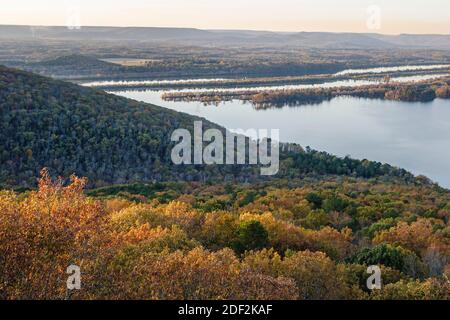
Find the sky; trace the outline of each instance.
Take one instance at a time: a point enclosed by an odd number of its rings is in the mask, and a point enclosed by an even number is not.
[[[234,29],[284,31],[374,32],[387,34],[420,33],[450,34],[450,0],[444,0],[36,0],[0,0],[0,24],[39,25],[69,25],[75,23],[84,26],[130,26],[163,27],[188,27],[204,29]]]

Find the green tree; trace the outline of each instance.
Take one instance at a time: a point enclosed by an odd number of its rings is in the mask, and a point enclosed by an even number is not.
[[[358,252],[353,257],[349,258],[349,262],[367,265],[383,265],[400,271],[417,278],[423,277],[425,273],[425,268],[418,257],[412,252],[401,247],[396,247],[386,244],[381,244],[372,248],[365,248]]]
[[[322,207],[323,199],[319,194],[312,192],[313,193],[309,193],[306,197],[306,199],[312,206],[313,204],[314,209],[317,209]]]
[[[269,242],[269,238],[268,233],[264,227],[260,222],[256,221],[245,221],[240,224],[237,231],[237,238],[234,244],[234,248],[236,252],[241,253],[246,251],[263,249],[267,246]]]

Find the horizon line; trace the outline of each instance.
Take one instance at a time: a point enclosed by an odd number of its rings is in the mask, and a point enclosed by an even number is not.
[[[185,29],[188,30],[211,31],[222,31],[243,32],[247,31],[252,32],[262,32],[279,34],[306,33],[318,33],[341,34],[371,34],[389,36],[400,36],[404,35],[419,36],[450,36],[450,34],[430,33],[387,33],[369,32],[347,31],[277,31],[273,30],[253,29],[229,29],[219,28],[205,29],[193,27],[184,27],[162,26],[135,26],[131,25],[127,26],[98,25],[82,25],[81,28],[125,28],[158,29],[176,29],[181,30]],[[47,28],[68,28],[67,26],[61,25],[40,25],[18,24],[1,24],[0,22],[0,27],[8,26],[13,27]]]

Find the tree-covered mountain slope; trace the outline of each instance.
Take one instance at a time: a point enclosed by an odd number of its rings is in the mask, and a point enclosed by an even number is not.
[[[262,179],[259,168],[252,166],[176,166],[172,164],[170,156],[174,143],[169,140],[174,129],[181,128],[191,129],[199,118],[153,105],[139,102],[92,89],[0,66],[0,185],[7,187],[34,187],[41,168],[47,167],[53,176],[67,176],[74,174],[88,178],[92,187],[140,182],[161,181],[252,181]],[[283,146],[280,169],[277,178],[297,179],[305,176],[336,175],[358,176],[366,178],[384,176],[395,177],[411,181],[415,178],[404,170],[380,163],[335,157],[326,153]],[[202,119],[205,127],[220,127]]]

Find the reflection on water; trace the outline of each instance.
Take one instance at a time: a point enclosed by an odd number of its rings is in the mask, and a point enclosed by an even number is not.
[[[202,88],[202,84],[219,84],[223,82],[232,81],[233,79],[220,78],[206,79],[200,79],[183,79],[161,80],[154,79],[129,81],[125,80],[96,81],[83,83],[82,86],[93,87],[107,87],[111,88],[149,86],[164,86],[188,84],[198,84],[198,88],[194,89],[181,89],[176,91],[187,92],[212,92],[218,90],[214,88]],[[353,80],[349,79],[340,81],[331,81],[315,84],[308,84],[264,86],[260,87],[254,86],[235,88],[229,88],[219,89],[223,92],[241,92],[251,90],[271,90],[294,89],[329,88],[343,86],[347,86],[351,87],[368,85],[380,82],[376,80]],[[390,67],[385,67],[361,69],[348,69],[334,74],[335,77],[348,75],[369,74],[377,74],[393,72],[416,71],[436,70],[450,68],[449,64],[443,64],[439,65],[400,66]],[[392,81],[404,82],[409,81],[416,81],[432,79],[449,75],[444,73],[442,74],[409,76],[392,78]],[[244,78],[237,78],[238,82]],[[169,87],[164,90],[170,90]]]
[[[429,103],[411,103],[341,97],[312,106],[294,107],[286,107],[275,109],[257,110],[251,104],[234,101],[221,103],[217,106],[206,106],[197,102],[167,102],[160,99],[161,92],[147,91],[126,91],[114,93],[130,98],[151,103],[202,117],[231,129],[265,128],[280,129],[281,141],[294,142],[319,150],[323,150],[341,156],[350,155],[355,158],[381,161],[404,168],[418,174],[423,174],[438,182],[443,186],[450,188],[450,101],[438,99]]]
[[[159,80],[137,81],[108,81],[84,83],[83,86],[93,86],[116,87],[120,90],[120,86],[134,86],[150,84],[166,84],[199,83],[199,88],[178,89],[164,88],[158,91],[165,92],[207,93],[214,92],[247,93],[248,92],[262,92],[282,90],[296,90],[322,88],[331,88],[348,87],[352,88],[380,84],[380,80],[350,80],[331,81],[322,83],[310,84],[298,84],[267,86],[253,86],[234,88],[202,88],[200,83],[213,83],[222,81],[224,79],[198,79],[194,80]],[[398,83],[413,82],[429,80],[450,76],[450,73],[444,73],[440,74],[418,75],[394,77],[390,79],[390,83]]]
[[[442,69],[450,67],[450,65],[446,64],[440,65],[422,65],[406,66],[384,67],[373,68],[361,69],[350,69],[339,72],[335,74],[335,76],[350,75],[373,73],[375,74],[392,72],[413,71],[418,71],[429,70]]]
[[[101,81],[87,82],[82,84],[83,86],[92,87],[119,87],[128,85],[128,86],[151,85],[174,85],[178,84],[199,83],[216,83],[228,80],[223,78],[217,78],[215,79],[188,79],[166,80],[147,80],[125,81],[127,80],[121,81]]]
[[[218,92],[243,93],[252,92],[262,92],[282,90],[296,90],[322,88],[328,88],[351,87],[349,88],[361,87],[369,85],[376,85],[382,83],[378,80],[342,80],[340,81],[333,81],[315,84],[282,85],[278,86],[267,86],[259,87],[255,86],[251,87],[229,88],[217,88],[207,89],[203,88],[191,89],[172,89],[162,90],[160,91],[175,92],[197,92],[201,93]],[[450,74],[432,74],[428,75],[419,75],[396,77],[390,79],[390,83],[401,83],[423,81],[435,79],[450,76]]]

